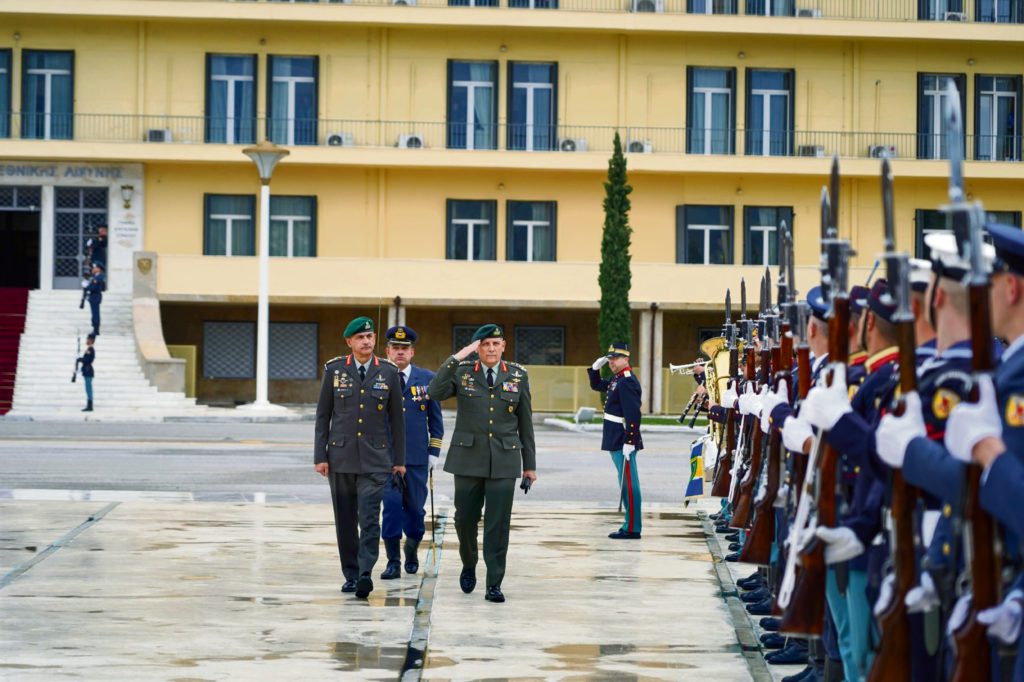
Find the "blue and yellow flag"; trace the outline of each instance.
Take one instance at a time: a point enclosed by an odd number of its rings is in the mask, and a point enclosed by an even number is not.
[[[690,454],[690,477],[686,489],[684,497],[684,507],[688,504],[690,500],[704,496],[704,449],[707,442],[707,438],[700,438],[691,445]]]

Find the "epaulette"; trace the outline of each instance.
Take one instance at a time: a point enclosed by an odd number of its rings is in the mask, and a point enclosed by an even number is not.
[[[515,367],[522,370],[526,373],[528,371],[526,367],[518,363],[514,362],[507,362],[507,366]]]
[[[325,368],[332,363],[345,360],[348,356],[338,356],[327,361],[324,365]]]
[[[380,360],[385,363],[389,364],[394,367],[397,368],[397,366],[394,362],[387,358],[381,356]]]
[[[469,360],[463,360],[459,362],[459,366],[463,366],[476,364],[475,363],[475,361]]]

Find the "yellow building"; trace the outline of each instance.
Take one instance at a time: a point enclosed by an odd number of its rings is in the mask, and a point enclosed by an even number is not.
[[[636,366],[647,387],[653,368],[693,361],[700,338],[721,326],[724,291],[745,277],[753,292],[766,264],[775,264],[778,221],[786,219],[795,231],[799,289],[806,291],[817,278],[819,196],[832,154],[841,157],[840,230],[858,249],[853,278],[865,278],[882,243],[878,156],[894,156],[898,247],[919,252],[924,231],[943,228],[935,210],[945,200],[947,168],[939,105],[949,78],[960,88],[966,120],[967,188],[998,220],[1019,225],[1024,204],[1021,126],[1024,3],[1017,0],[365,0],[320,3],[211,0],[5,0],[0,6],[0,112],[0,178],[0,227],[39,259],[2,284],[46,288],[76,287],[83,240],[101,219],[111,224],[110,289],[131,291],[133,251],[154,252],[164,337],[169,345],[197,347],[197,396],[211,402],[251,400],[253,394],[258,179],[241,148],[268,136],[291,151],[271,181],[271,401],[312,401],[321,364],[344,350],[339,329],[356,313],[413,326],[422,336],[417,363],[433,368],[481,322],[498,321],[509,330],[511,357],[530,365],[584,365],[599,352],[596,329],[603,187],[614,132],[627,144],[632,200]],[[658,371],[648,409],[676,409],[664,402]]]

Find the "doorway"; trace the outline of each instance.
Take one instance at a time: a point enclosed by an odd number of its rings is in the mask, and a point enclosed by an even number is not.
[[[40,212],[19,210],[14,211],[0,209],[0,243],[5,244],[5,248],[0,249],[0,287],[10,287],[34,289],[39,288],[40,250]]]

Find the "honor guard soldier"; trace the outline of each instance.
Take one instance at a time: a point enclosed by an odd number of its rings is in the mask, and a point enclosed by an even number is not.
[[[435,373],[411,363],[415,353],[416,332],[410,327],[400,325],[389,328],[385,334],[387,356],[398,368],[405,414],[406,449],[405,458],[406,467],[405,486],[388,484],[383,501],[382,536],[387,557],[387,567],[380,577],[386,580],[400,578],[400,543],[404,531],[405,571],[410,574],[417,573],[419,566],[417,551],[425,531],[425,505],[428,492],[428,476],[438,460],[444,431],[440,404],[429,397],[428,387]]]
[[[619,529],[609,534],[611,539],[640,539],[642,528],[641,504],[642,500],[636,457],[643,445],[640,433],[642,388],[638,380],[631,370],[628,343],[614,343],[609,346],[607,354],[597,359],[588,371],[592,390],[606,393],[603,424],[602,449],[609,452],[617,470],[620,497],[625,513],[624,522]],[[601,377],[600,370],[606,363],[614,375],[609,381]]]
[[[335,519],[338,548],[345,582],[341,592],[354,592],[358,598],[366,598],[373,589],[371,574],[379,554],[381,501],[390,478],[395,482],[405,473],[405,423],[399,370],[391,361],[377,357],[373,352],[376,339],[373,322],[368,317],[358,317],[350,322],[344,330],[344,337],[352,353],[326,362],[316,414],[314,462],[316,471],[329,479]]]
[[[454,396],[457,401],[457,417],[444,468],[454,476],[455,523],[463,567],[460,577],[460,588],[470,594],[476,587],[477,537],[481,511],[485,506],[483,551],[486,568],[486,600],[498,603],[505,601],[501,586],[505,571],[511,514],[516,479],[522,474],[524,492],[537,480],[535,446],[529,381],[526,370],[521,365],[501,360],[506,344],[502,327],[488,323],[473,333],[472,342],[443,363],[428,388],[429,398],[440,401]],[[480,358],[474,362],[465,359],[475,351]]]
[[[90,308],[91,314],[92,336],[98,336],[100,332],[100,308],[102,301],[103,293],[106,289],[106,275],[105,277],[103,266],[94,263],[91,270],[93,276],[85,283],[84,290],[84,294],[87,298]]]

